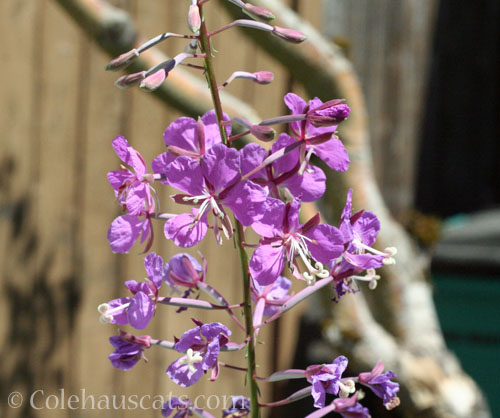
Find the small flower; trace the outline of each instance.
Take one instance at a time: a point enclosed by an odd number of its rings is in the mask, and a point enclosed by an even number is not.
[[[186,418],[194,415],[192,412],[194,408],[190,400],[188,399],[183,399],[176,397],[171,397],[168,401],[163,404],[162,409],[162,417],[168,417],[175,412],[174,418]],[[197,409],[196,411],[200,412],[201,410]]]
[[[120,331],[120,336],[113,336],[108,339],[114,348],[115,346],[115,351],[108,356],[114,368],[125,370],[128,370],[135,366],[136,363],[143,357],[144,349],[149,348],[150,346],[151,336],[146,336],[136,337],[126,332]]]
[[[265,306],[262,314],[269,317],[277,313],[282,305],[289,299],[288,293],[291,287],[291,281],[283,276],[279,276],[278,279],[271,284],[266,286],[261,286],[254,280],[252,280],[253,287],[252,292],[252,299],[256,301],[261,299],[265,299]]]
[[[194,321],[199,324],[197,327],[185,332],[175,346],[176,351],[186,354],[168,367],[167,372],[168,376],[177,384],[183,387],[187,387],[196,383],[206,371],[212,369],[213,375],[218,374],[218,357],[221,347],[225,347],[228,342],[231,331],[226,327],[220,323],[216,323],[204,324],[198,321]]]
[[[340,380],[344,371],[346,370],[348,361],[346,357],[340,356],[334,360],[332,364],[309,366],[306,370],[306,375],[307,379],[312,385],[312,394],[314,401],[314,406],[317,408],[323,408],[325,405],[325,401],[326,393],[338,395],[340,390]]]
[[[231,407],[222,411],[223,413],[223,417],[232,418],[242,418],[250,414],[250,401],[248,398],[241,396],[232,396]]]
[[[252,277],[262,286],[271,285],[278,277],[283,269],[285,257],[288,261],[289,267],[294,275],[300,279],[304,279],[311,284],[315,281],[316,277],[325,278],[329,276],[329,271],[324,269],[323,264],[328,264],[342,253],[343,248],[341,232],[336,228],[326,224],[319,224],[319,216],[315,216],[302,226],[299,222],[299,215],[300,201],[296,199],[292,203],[285,204],[278,199],[269,198],[262,219],[252,225],[253,229],[263,237],[260,241],[259,246],[254,252],[249,266]],[[300,268],[296,259],[297,255],[301,259],[307,270],[300,274]]]
[[[344,399],[339,398],[334,400],[333,404],[335,407],[334,411],[338,413],[345,418],[371,418],[368,408],[362,406],[357,400],[358,395],[356,392],[352,397]]]
[[[277,198],[288,194],[305,202],[310,202],[318,200],[324,193],[326,189],[326,177],[323,171],[318,167],[307,165],[302,175],[298,173],[300,167],[299,158],[299,149],[297,148],[270,164],[270,165],[250,176],[252,181],[268,189],[271,196]],[[241,151],[242,174],[246,174],[262,164],[269,152],[257,144],[252,143],[245,146]],[[281,134],[272,147],[271,154],[294,143],[296,141],[287,134]]]
[[[392,248],[388,248],[383,252],[375,249],[371,247],[374,243],[380,229],[380,223],[376,215],[371,212],[366,211],[362,211],[352,214],[352,188],[348,192],[346,204],[342,213],[341,220],[339,228],[344,238],[344,250],[342,259],[336,260],[332,266],[331,273],[335,280],[335,284],[338,296],[340,297],[347,292],[355,292],[358,290],[355,281],[368,281],[372,289],[376,287],[377,281],[380,277],[375,273],[375,269],[387,264],[395,264],[393,257],[397,251]],[[366,270],[366,276],[359,275]]]
[[[176,245],[184,248],[194,246],[204,238],[208,228],[208,215],[212,213],[213,223],[213,229],[217,243],[222,244],[221,230],[228,239],[233,236],[233,227],[231,221],[224,207],[231,209],[236,217],[244,226],[248,226],[262,217],[262,207],[267,197],[266,191],[261,187],[247,180],[241,182],[240,161],[239,152],[222,144],[216,144],[206,152],[200,162],[187,156],[180,156],[168,166],[166,174],[170,185],[185,193],[173,196],[176,202],[186,205],[194,205],[199,207],[188,213],[184,213],[166,221],[164,232],[167,239],[172,239]]]
[[[149,211],[143,211],[139,216],[135,216],[127,214],[119,216],[113,220],[107,233],[107,237],[112,251],[116,253],[127,253],[139,238],[141,243],[147,241],[144,251],[145,252],[149,251],[153,243],[154,236],[153,233],[153,227],[151,219],[153,212]]]
[[[211,110],[197,120],[187,117],[183,117],[179,118],[170,124],[164,133],[164,142],[168,150],[155,158],[152,163],[153,171],[158,174],[165,174],[168,165],[179,156],[184,155],[199,160],[212,146],[221,142],[220,132],[215,111]],[[231,134],[231,125],[227,125],[225,129],[228,136]],[[224,121],[230,121],[228,115],[224,114]]]
[[[285,102],[287,106],[292,112],[292,114],[304,114],[308,115],[309,120],[292,122],[290,126],[292,134],[297,140],[302,142],[301,147],[301,163],[302,167],[306,166],[313,152],[320,158],[332,169],[338,171],[346,171],[350,163],[349,157],[343,144],[334,134],[338,125],[319,126],[315,126],[310,120],[314,120],[316,113],[307,114],[312,109],[320,109],[324,104],[320,99],[316,98],[307,103],[297,95],[289,92],[285,97]],[[323,138],[326,134],[326,140],[322,139],[319,143],[315,143],[315,138]],[[344,115],[348,110],[344,109]]]
[[[145,268],[149,278],[144,282],[128,281],[124,283],[134,297],[127,297],[111,300],[110,302],[99,305],[98,309],[101,314],[101,322],[106,323],[115,323],[119,325],[129,324],[137,329],[145,329],[155,313],[159,289],[165,276],[165,268],[162,258],[154,253],[150,253],[145,257],[144,262]]]
[[[114,150],[120,159],[126,164],[130,166],[132,170],[122,165],[121,170],[117,171],[112,171],[107,174],[108,181],[114,189],[119,203],[131,216],[138,216],[145,210],[149,210],[154,207],[154,200],[151,193],[150,185],[153,181],[153,176],[147,173],[147,167],[141,154],[134,149],[123,136],[119,136],[112,141]]]
[[[367,372],[359,374],[359,382],[372,390],[375,395],[382,399],[385,407],[389,410],[394,408],[399,405],[400,401],[396,395],[399,390],[399,384],[390,380],[391,379],[396,377],[396,374],[391,371],[387,371],[383,374],[384,364],[379,361],[372,370],[371,372]]]

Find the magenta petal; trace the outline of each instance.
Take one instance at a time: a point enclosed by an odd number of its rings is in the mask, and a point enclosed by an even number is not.
[[[143,221],[132,215],[123,215],[116,218],[112,223],[108,231],[107,237],[113,252],[120,253],[124,253],[128,252],[138,238],[142,230],[144,221]]]
[[[154,303],[144,292],[139,292],[134,295],[130,302],[130,305],[128,309],[128,318],[130,325],[137,329],[142,329],[146,328],[152,317],[154,313]]]
[[[180,352],[184,353],[190,348],[197,345],[203,345],[205,342],[203,338],[201,337],[200,332],[201,330],[199,326],[186,331],[175,345],[175,349]]]
[[[191,195],[195,196],[203,194],[204,190],[204,184],[203,177],[199,162],[187,156],[180,156],[167,167],[166,174],[168,182],[171,186]]]
[[[118,311],[113,314],[113,319],[109,323],[115,323],[120,326],[128,324],[127,308],[123,308],[122,310]],[[127,297],[116,299],[107,302],[111,309],[117,308],[118,306],[122,306],[130,302],[131,298]],[[119,339],[122,341],[124,340]]]
[[[335,137],[331,137],[333,138],[319,145],[314,146],[314,151],[328,166],[334,170],[343,172],[347,170],[350,162],[349,157],[345,148],[341,141]]]
[[[342,233],[335,227],[325,224],[320,224],[306,233],[309,238],[313,239],[316,243],[308,242],[308,247],[314,259],[324,264],[329,264],[329,262],[339,257],[344,250]]]
[[[301,227],[300,222],[299,213],[301,205],[301,201],[298,199],[294,199],[290,204],[286,204],[288,209],[286,214],[286,218],[283,223],[286,224],[289,232],[293,232],[298,230]]]
[[[251,276],[262,286],[268,285],[274,282],[278,278],[284,267],[285,247],[282,246],[276,247],[269,245],[260,245],[255,251],[250,262],[249,268]]]
[[[318,167],[308,165],[302,176],[297,173],[282,183],[281,186],[287,187],[292,195],[301,199],[301,201],[308,202],[312,202],[317,200],[322,197],[326,189],[326,174]]]
[[[191,214],[185,213],[168,220],[165,224],[164,229],[164,233],[167,239],[172,239],[176,245],[185,248],[191,247],[199,243],[204,237],[207,231],[206,215],[194,225],[193,224],[195,217]]]
[[[119,170],[115,171],[111,171],[107,173],[107,177],[108,181],[115,190],[117,190],[127,181],[132,178],[135,178],[135,175],[128,170]]]
[[[374,213],[370,212],[363,212],[360,218],[354,223],[353,228],[361,239],[364,244],[370,246],[375,242],[377,236],[380,229],[380,223],[377,217]]]
[[[181,117],[170,124],[164,133],[164,142],[167,147],[173,145],[186,150],[197,152],[198,150],[198,145],[196,139],[196,122],[194,119],[187,117]]]
[[[369,253],[361,254],[356,254],[345,252],[344,255],[344,260],[350,264],[361,269],[365,270],[370,268],[375,269],[379,268],[383,266],[383,261],[385,257],[379,255],[367,254]]]
[[[297,164],[299,160],[299,146],[297,148],[280,158],[273,163],[274,175],[276,177],[281,174],[293,170]],[[282,133],[273,145],[272,152],[274,153],[283,148],[296,142],[296,140],[284,133]]]
[[[149,186],[143,183],[137,182],[134,186],[130,188],[129,192],[126,199],[126,204],[129,215],[138,216],[144,211],[148,205],[149,201]]]
[[[259,220],[263,217],[264,205],[267,199],[267,193],[264,188],[250,181],[245,181],[239,183],[233,187],[227,197],[223,201],[224,204],[232,210],[235,216],[244,226],[248,226]]]
[[[170,365],[166,371],[167,375],[171,378],[173,382],[182,387],[187,387],[192,385],[199,381],[202,376],[204,371],[200,363],[193,363],[196,370],[194,373],[190,371],[187,364],[182,364],[179,362],[187,357],[185,355]]]
[[[215,110],[211,110],[204,114],[201,119],[205,127],[205,142],[206,150],[210,149],[214,145],[222,142],[220,136],[220,132]],[[231,124],[225,126],[227,136],[229,137],[231,134]],[[223,118],[224,121],[229,121],[230,119],[228,115],[224,113]]]
[[[264,148],[259,145],[254,143],[250,143],[240,150],[241,166],[241,174],[244,175],[248,173],[260,165],[264,160],[267,156],[268,152]],[[265,168],[259,171],[251,176],[250,178],[267,178],[266,172]]]
[[[264,237],[271,238],[280,234],[282,230],[284,220],[286,205],[280,200],[273,198],[267,198],[267,199],[263,206],[263,215],[261,219],[253,223],[252,227],[256,233]]]
[[[202,160],[201,167],[203,174],[210,184],[219,192],[225,188],[235,183],[240,176],[240,157],[237,150],[228,148],[228,147],[222,144],[217,144],[207,151]]]
[[[176,157],[171,154],[167,152],[164,152],[153,159],[152,164],[152,168],[154,173],[159,174],[165,174],[168,166]],[[162,183],[167,183],[163,181],[162,181]]]
[[[284,98],[285,103],[287,107],[291,110],[292,114],[301,114],[305,113],[305,109],[307,104],[304,100],[297,95],[293,93],[288,93]],[[293,130],[300,132],[301,121],[293,122],[290,124]]]

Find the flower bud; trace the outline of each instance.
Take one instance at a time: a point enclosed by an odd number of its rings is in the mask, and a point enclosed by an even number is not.
[[[196,4],[192,4],[189,9],[188,16],[188,26],[190,30],[194,33],[198,32],[201,26],[201,18],[198,6]]]
[[[140,88],[143,89],[148,92],[152,92],[160,87],[161,85],[165,80],[167,76],[167,72],[163,69],[160,69],[160,70],[146,77],[140,84]]]
[[[116,86],[122,89],[129,89],[138,85],[144,80],[146,76],[146,72],[144,71],[143,71],[123,76],[116,80],[115,85]]]
[[[244,13],[253,18],[259,20],[267,21],[268,22],[274,19],[275,19],[275,17],[272,12],[264,8],[260,7],[247,3],[246,3],[244,8],[242,9]]]
[[[151,338],[149,335],[139,336],[135,336],[129,333],[122,330],[120,330],[120,336],[123,340],[133,344],[135,344],[146,347],[146,348],[150,348],[151,344]]]
[[[337,125],[341,122],[345,120],[348,116],[350,112],[350,107],[338,100],[331,100],[333,101],[326,102],[322,105],[314,109],[311,109],[307,114],[307,121],[316,127],[320,127]]]
[[[269,84],[273,81],[274,77],[274,73],[267,71],[260,71],[262,72],[257,72],[253,74],[255,77],[254,81],[257,83],[262,85]]]
[[[268,126],[254,125],[250,128],[250,133],[258,139],[264,142],[268,142],[273,141],[276,135],[276,131],[272,128]]]
[[[105,70],[109,71],[113,71],[115,72],[123,69],[127,67],[139,56],[139,52],[135,49],[133,49],[113,59],[106,65]]]
[[[289,42],[296,43],[300,43],[307,39],[306,35],[298,31],[293,29],[283,28],[277,26],[273,26],[272,33],[277,36]]]

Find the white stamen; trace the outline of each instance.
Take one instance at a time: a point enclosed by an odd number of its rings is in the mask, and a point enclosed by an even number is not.
[[[187,364],[188,368],[191,373],[195,373],[197,370],[194,366],[195,363],[200,363],[203,359],[199,351],[194,351],[190,348],[189,348],[186,353],[186,357],[182,358],[179,360],[179,364]]]

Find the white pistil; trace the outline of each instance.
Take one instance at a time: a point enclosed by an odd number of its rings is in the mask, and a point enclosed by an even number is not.
[[[380,278],[380,276],[376,274],[375,269],[368,269],[365,276],[361,276],[355,275],[349,277],[349,279],[354,280],[369,282],[368,287],[369,285],[369,289],[373,290],[377,287],[378,281]]]
[[[193,351],[190,347],[187,351],[187,352],[185,357],[179,360],[179,364],[187,364],[188,368],[191,373],[195,373],[197,370],[194,366],[195,363],[200,363],[203,359],[199,351]]]
[[[114,318],[114,314],[123,310],[129,307],[130,303],[126,303],[122,305],[117,306],[113,308],[112,309],[108,303],[104,303],[99,305],[97,309],[100,314],[101,312],[101,315],[99,319],[102,324],[106,324],[111,322]]]

